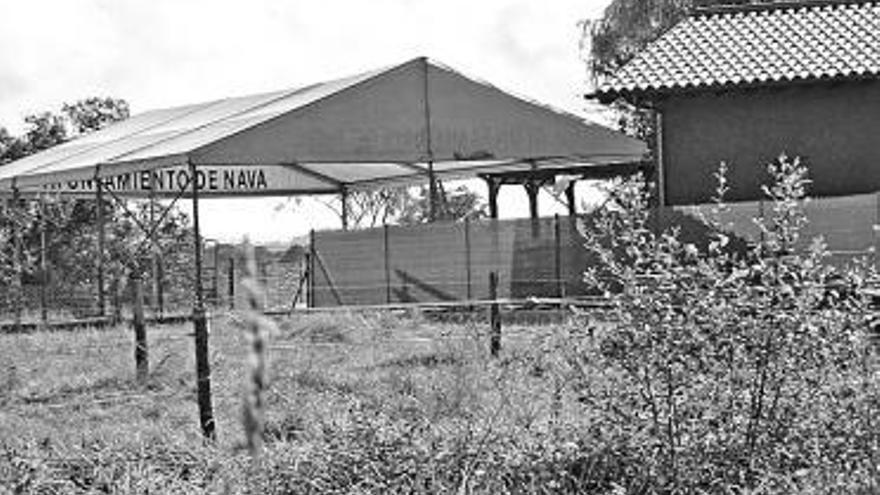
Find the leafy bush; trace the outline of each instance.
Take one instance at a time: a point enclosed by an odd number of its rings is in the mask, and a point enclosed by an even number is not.
[[[588,279],[606,291],[613,307],[604,315],[605,325],[576,353],[568,352],[582,403],[599,412],[591,429],[592,441],[607,446],[636,465],[631,479],[625,480],[629,491],[667,493],[819,492],[870,493],[879,489],[880,438],[874,425],[880,389],[874,376],[878,365],[866,331],[864,301],[855,295],[867,273],[856,270],[836,275],[854,290],[841,294],[828,291],[826,284],[833,272],[822,262],[828,253],[820,239],[805,245],[799,233],[806,220],[802,208],[808,183],[805,167],[783,156],[768,168],[775,182],[764,191],[773,204],[773,216],[758,223],[764,235],[746,254],[733,252],[724,225],[725,167],[719,171],[718,201],[707,221],[713,232],[706,248],[680,242],[677,230],[654,232],[644,184],[636,180],[615,193],[619,208],[602,212],[592,230],[590,245],[604,263],[588,272]]]

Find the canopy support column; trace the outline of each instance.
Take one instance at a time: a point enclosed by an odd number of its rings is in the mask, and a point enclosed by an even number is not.
[[[349,230],[349,224],[348,220],[349,214],[349,201],[348,195],[349,193],[346,187],[343,186],[340,191],[341,209],[341,218],[343,232]]]
[[[104,263],[106,230],[104,214],[103,189],[103,182],[96,171],[95,177],[96,191],[96,210],[97,244],[97,269],[96,278],[98,305],[98,316],[104,317],[106,313],[105,288],[105,268]]]
[[[568,215],[573,218],[577,216],[577,210],[575,190],[575,186],[577,181],[573,180],[568,183],[565,191],[567,207],[568,209]]]
[[[11,223],[13,230],[13,247],[14,251],[13,255],[14,273],[13,279],[14,309],[14,325],[16,330],[20,330],[22,324],[23,312],[23,308],[25,301],[23,290],[23,244],[24,242],[22,232],[21,196],[18,188],[14,186],[12,196],[11,209],[13,213]]]
[[[425,129],[425,149],[428,175],[429,185],[429,221],[434,222],[437,218],[438,214],[437,195],[437,184],[434,166],[434,160],[432,142],[431,111],[429,97],[429,64],[426,57],[421,58],[423,69],[423,93],[424,107]]]
[[[212,441],[216,438],[215,425],[212,409],[207,317],[204,305],[204,296],[202,282],[202,240],[200,231],[198,182],[197,169],[195,163],[189,162],[192,201],[195,275],[193,318],[195,341],[195,351],[197,378],[197,395],[201,430],[204,437]]]
[[[536,237],[539,233],[540,228],[539,224],[538,207],[538,196],[541,186],[541,182],[535,179],[529,178],[523,184],[528,196],[530,217],[533,237]]]
[[[45,326],[48,321],[48,312],[47,308],[48,300],[48,284],[47,241],[47,228],[48,224],[46,216],[46,210],[44,198],[42,194],[38,195],[39,207],[40,231],[40,301],[41,323]]]
[[[498,195],[501,185],[501,181],[493,177],[487,176],[483,178],[486,182],[488,190],[489,208],[490,218],[497,219],[499,214],[498,209]]]
[[[155,194],[155,175],[153,171],[150,171],[149,216],[150,236],[149,240],[151,248],[151,286],[153,311],[161,317],[164,312],[164,305],[162,289],[161,271],[161,261],[160,250],[157,237],[158,228],[156,223],[155,214],[156,199]]]
[[[437,184],[434,172],[433,161],[428,161],[429,187],[429,221],[434,222],[437,218],[438,214],[437,199]]]

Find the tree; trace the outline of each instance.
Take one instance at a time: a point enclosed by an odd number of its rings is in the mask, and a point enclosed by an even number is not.
[[[386,224],[410,225],[429,222],[430,210],[427,186],[416,189],[404,186],[366,190],[350,191],[347,196],[347,225],[352,229],[377,227]],[[442,183],[438,181],[438,209],[437,220],[457,221],[466,218],[476,219],[487,217],[487,206],[480,196],[464,186],[459,186],[447,193]],[[331,210],[342,220],[343,212],[340,197],[329,200],[320,200],[322,204]]]
[[[13,231],[22,236],[24,280],[36,280],[49,275],[40,273],[38,263],[41,246],[41,230],[48,233],[47,253],[50,264],[49,272],[65,275],[51,278],[57,294],[91,293],[96,266],[95,245],[97,210],[95,201],[70,199],[61,196],[43,199],[42,209],[34,202],[3,209],[0,213],[0,280],[0,288],[10,287],[9,277],[16,276],[13,260]],[[22,136],[16,137],[0,127],[0,165],[24,157],[97,130],[129,116],[129,106],[124,100],[113,98],[87,98],[62,107],[62,113],[44,112],[25,117],[27,128]],[[140,203],[128,204],[128,211],[122,205],[104,201],[103,212],[107,227],[105,269],[108,292],[113,300],[124,291],[127,274],[134,269],[145,269],[137,263],[150,252],[144,249],[147,238],[138,225],[147,225],[148,215],[147,205]],[[191,240],[186,216],[175,210],[166,215],[157,232],[167,248],[172,244],[179,249],[169,249],[162,258],[165,268],[165,280],[185,289],[191,282],[189,251]]]
[[[0,166],[28,155],[26,143],[21,139],[10,134],[7,129],[0,127]]]
[[[479,195],[464,186],[459,186],[447,192],[442,182],[438,182],[438,207],[437,220],[454,221],[483,218],[487,216],[487,205]],[[419,189],[417,196],[410,194],[398,220],[399,224],[410,225],[429,222],[430,213],[429,191],[426,186]]]
[[[28,126],[25,135],[25,142],[27,145],[27,154],[32,154],[44,150],[62,143],[67,140],[68,136],[67,127],[67,122],[63,115],[60,115],[49,112],[43,112],[25,117],[25,121]]]
[[[64,104],[61,111],[67,116],[76,134],[82,134],[98,130],[112,123],[129,118],[130,112],[129,105],[125,100],[108,97],[103,98],[93,97],[77,101],[72,104]]]

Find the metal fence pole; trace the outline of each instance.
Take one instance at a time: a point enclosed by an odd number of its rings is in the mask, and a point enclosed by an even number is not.
[[[471,250],[470,227],[470,219],[465,217],[464,224],[465,261],[466,277],[466,300],[472,300],[472,257]]]
[[[387,224],[383,224],[383,243],[384,265],[386,299],[386,303],[390,304],[392,300],[391,285],[391,260],[389,240],[389,228]]]
[[[554,218],[554,276],[556,283],[557,297],[561,298],[565,298],[565,282],[562,278],[562,262],[561,258],[562,254],[560,228],[560,222],[559,215],[555,213]]]

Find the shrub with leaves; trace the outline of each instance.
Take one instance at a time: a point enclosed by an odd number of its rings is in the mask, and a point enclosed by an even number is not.
[[[763,189],[773,204],[772,216],[756,220],[764,235],[747,253],[732,252],[724,222],[725,166],[719,170],[718,200],[707,220],[712,233],[707,247],[683,243],[675,229],[658,232],[649,209],[645,184],[635,180],[615,193],[619,208],[599,213],[589,247],[603,259],[603,267],[592,269],[586,277],[607,292],[612,304],[603,327],[579,363],[603,375],[584,377],[578,385],[583,401],[600,412],[593,434],[600,443],[612,446],[621,456],[639,464],[628,484],[658,492],[740,493],[745,490],[796,492],[822,487],[822,492],[873,492],[877,490],[880,441],[874,422],[880,395],[874,374],[878,369],[865,326],[866,306],[856,292],[867,274],[854,271],[839,274],[853,289],[847,298],[829,291],[825,284],[833,272],[823,261],[828,254],[820,238],[806,245],[799,233],[806,221],[803,209],[808,183],[806,167],[784,156],[768,168],[775,182]]]

